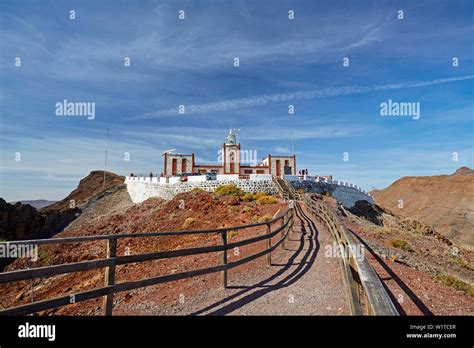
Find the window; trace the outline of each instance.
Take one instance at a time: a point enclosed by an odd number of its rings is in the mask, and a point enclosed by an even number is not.
[[[253,170],[249,169],[245,169],[244,172],[244,174],[253,174]]]

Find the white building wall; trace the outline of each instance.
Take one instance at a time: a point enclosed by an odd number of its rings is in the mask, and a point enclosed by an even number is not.
[[[281,161],[280,162],[280,175],[284,175],[285,160],[286,161],[288,161],[289,166],[292,167],[292,173],[293,175],[295,166],[295,162],[293,157],[272,156],[271,157],[271,174],[273,175],[277,175],[277,160]]]
[[[172,174],[172,167],[173,159],[177,160],[176,170],[177,168],[176,174],[180,174],[185,172],[188,173],[192,172],[192,155],[179,155],[167,154],[166,159],[166,172],[167,176],[171,176]],[[186,169],[187,170],[183,171],[182,164],[182,160],[185,159],[186,161]]]

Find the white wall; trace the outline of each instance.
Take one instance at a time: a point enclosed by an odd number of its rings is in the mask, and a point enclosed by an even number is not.
[[[227,180],[239,180],[239,175],[237,174],[217,174],[216,176],[216,180],[218,181]]]
[[[213,180],[209,180],[202,182],[184,182],[163,184],[149,183],[138,180],[130,180],[127,184],[127,190],[134,204],[135,203],[140,203],[151,197],[159,197],[167,200],[173,198],[176,194],[190,191],[194,188],[200,188],[206,191],[213,192],[218,186],[229,184],[234,184],[245,192],[257,193],[258,192],[265,192],[269,194],[277,194],[278,192],[272,180],[225,180],[221,181]]]
[[[268,174],[249,174],[250,180],[262,181],[263,180],[272,180],[272,175]]]
[[[200,182],[207,181],[207,176],[205,175],[201,175],[197,176],[198,175],[194,176],[188,176],[187,179],[188,182]]]
[[[169,177],[168,180],[169,183],[177,183],[181,181],[181,178],[179,177]]]

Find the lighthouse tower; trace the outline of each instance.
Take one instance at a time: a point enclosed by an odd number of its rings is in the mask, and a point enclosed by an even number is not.
[[[240,144],[237,143],[237,138],[235,133],[230,129],[222,148],[222,165],[224,174],[240,174]]]

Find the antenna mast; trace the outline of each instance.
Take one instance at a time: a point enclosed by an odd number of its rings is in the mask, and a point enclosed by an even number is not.
[[[108,151],[109,133],[109,128],[107,128],[106,142],[105,155],[104,167],[103,180],[103,190],[105,190],[105,181],[106,177],[107,161]]]
[[[294,145],[294,133],[292,130],[291,134],[292,146],[292,151],[293,155],[295,154]]]

